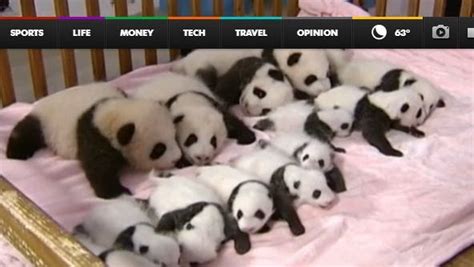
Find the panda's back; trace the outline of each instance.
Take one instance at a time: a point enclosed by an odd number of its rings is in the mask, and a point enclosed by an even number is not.
[[[215,190],[223,200],[223,201],[227,201],[233,190],[235,188],[242,182],[255,179],[255,177],[242,171],[236,169],[230,166],[219,166],[211,166],[199,168],[198,173],[197,179]]]
[[[382,78],[385,74],[391,70],[396,69],[396,67],[392,65],[385,62],[376,60],[368,59],[354,59],[348,63],[345,67],[341,68],[340,72],[338,73],[338,77],[341,83],[344,84],[351,85],[359,87],[366,87],[371,90],[374,90],[376,86],[380,84]]]
[[[108,83],[96,83],[87,85],[73,87],[59,92],[42,99],[35,104],[32,113],[39,118],[42,128],[46,143],[54,152],[63,157],[71,159],[77,157],[77,144],[76,131],[78,119],[91,107],[100,100],[108,98],[124,98],[123,93]]]
[[[358,87],[353,86],[343,85],[332,89],[321,94],[315,99],[315,106],[319,109],[326,109],[341,108],[353,113],[357,104],[368,92]]]
[[[308,115],[313,112],[314,108],[313,105],[309,104],[305,101],[296,101],[298,102],[291,103],[284,106],[279,107],[269,114],[269,118],[274,122],[276,130],[286,132],[302,132],[304,124]]]

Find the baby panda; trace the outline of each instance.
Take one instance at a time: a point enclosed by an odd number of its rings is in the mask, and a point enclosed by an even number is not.
[[[159,220],[156,230],[158,232],[173,232],[183,249],[183,258],[185,262],[201,264],[206,263],[216,258],[221,245],[227,241],[233,238],[235,250],[241,255],[249,251],[251,246],[248,234],[241,232],[236,221],[225,210],[219,196],[210,188],[199,182],[183,177],[174,176],[166,179],[160,179],[154,178],[157,182],[157,186],[150,196],[149,203]]]
[[[258,130],[263,131],[272,131],[292,133],[305,133],[312,137],[320,140],[329,144],[340,153],[345,151],[335,147],[331,144],[331,140],[336,136],[341,137],[346,137],[351,134],[353,122],[353,115],[348,111],[341,109],[323,110],[315,111],[313,102],[301,100],[278,108],[272,112],[264,119],[259,120],[253,127]]]
[[[388,92],[382,91],[377,91],[363,97],[357,104],[355,111],[355,128],[362,131],[362,135],[370,144],[378,149],[383,155],[401,157],[403,153],[393,148],[384,134],[391,129],[402,131],[416,137],[424,137],[424,133],[414,126],[419,124],[420,118],[424,117],[423,103],[418,93],[410,88],[406,87],[398,90]]]
[[[345,182],[341,172],[338,167],[334,164],[333,159],[336,151],[327,143],[303,133],[279,133],[268,141],[260,140],[258,144],[265,146],[270,145],[278,149],[286,154],[294,157],[298,162],[300,166],[306,169],[315,169],[320,170],[325,174],[329,187],[336,193],[342,192],[346,190]]]
[[[100,259],[104,262],[106,266],[115,267],[139,267],[137,266],[144,267],[165,267],[169,265],[161,263],[155,263],[143,257],[136,253],[127,250],[119,249],[110,249],[98,255]]]
[[[9,138],[6,153],[7,157],[13,159],[28,159],[38,150],[47,146],[60,156],[70,159],[78,159],[89,181],[97,196],[104,198],[112,198],[129,191],[119,183],[119,173],[127,165],[140,170],[149,170],[153,168],[163,169],[172,167],[181,156],[181,151],[175,139],[175,129],[171,115],[166,107],[151,101],[131,99],[125,97],[123,93],[108,83],[96,83],[88,85],[78,86],[64,90],[44,98],[37,102],[30,113],[15,126]]]
[[[255,141],[255,134],[238,118],[228,111],[224,110],[220,104],[214,99],[211,91],[200,81],[194,78],[175,73],[170,72],[159,75],[136,90],[133,97],[159,101],[164,102],[173,116],[177,131],[177,139],[185,157],[180,163],[184,164],[180,167],[188,166],[187,161],[191,164],[202,165],[209,163],[221,149],[228,138],[236,139],[238,144],[249,144]]]
[[[261,56],[278,67],[285,73],[296,92],[295,96],[299,99],[305,99],[317,96],[322,92],[329,90],[331,87],[330,75],[331,77],[328,58],[324,50],[316,49],[264,49]]]
[[[300,235],[304,233],[305,229],[300,220],[294,208],[306,203],[313,206],[328,207],[335,199],[335,195],[328,186],[324,175],[321,171],[305,169],[299,166],[296,160],[277,149],[271,146],[265,146],[237,159],[232,162],[232,166],[238,169],[251,173],[259,178],[265,183],[269,184],[273,191],[275,200],[281,207],[286,206],[276,211],[277,217],[281,218],[287,222],[293,235]]]
[[[192,51],[184,58],[174,63],[170,69],[174,72],[184,74],[188,76],[196,77],[201,80],[210,88],[215,88],[217,81],[217,79],[225,73],[239,60],[243,58],[255,56],[256,57],[260,57],[263,49],[198,49]]]
[[[321,94],[314,99],[314,104],[316,108],[320,110],[339,109],[347,110],[353,114],[358,102],[366,95],[370,92],[367,89],[349,85],[342,85],[334,88]]]
[[[267,114],[273,109],[291,102],[294,100],[294,92],[289,82],[281,70],[259,57],[248,57],[239,60],[226,72],[219,78],[216,87],[212,90],[220,99],[228,105],[240,105],[246,115],[253,116],[259,116]]]
[[[105,201],[93,208],[82,223],[75,228],[76,235],[80,234],[88,236],[92,242],[100,246],[107,248],[113,247],[132,251],[139,254],[153,262],[166,264],[168,266],[178,266],[181,254],[179,245],[172,237],[162,234],[156,233],[151,220],[147,215],[143,207],[135,200],[131,197],[125,195],[118,198]]]
[[[219,195],[221,199],[227,203],[227,207],[229,211],[234,217],[238,224],[240,230],[247,233],[252,234],[257,232],[266,226],[266,223],[274,212],[275,206],[273,200],[273,195],[268,185],[258,180],[258,178],[250,174],[226,165],[214,165],[214,166],[199,167],[197,179],[216,191]]]
[[[436,108],[444,108],[446,105],[443,97],[440,91],[429,82],[423,78],[417,77],[414,83],[408,87],[414,90],[419,93],[420,97],[423,102],[425,116],[422,120],[423,123],[432,113]]]

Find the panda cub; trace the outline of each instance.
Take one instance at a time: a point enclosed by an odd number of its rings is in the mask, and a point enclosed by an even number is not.
[[[257,177],[229,166],[221,165],[199,167],[197,179],[216,191],[223,201],[227,202],[227,207],[236,220],[241,231],[251,234],[255,233],[262,229],[270,218],[274,211],[275,207],[273,201],[273,195],[268,185],[259,181]]]
[[[297,161],[271,146],[266,146],[231,162],[233,167],[248,172],[258,177],[265,183],[269,184],[273,191],[275,201],[281,207],[286,206],[277,210],[277,216],[281,218],[287,222],[293,235],[300,235],[304,233],[305,229],[292,205],[297,207],[306,203],[313,206],[328,207],[335,199],[335,195],[328,186],[324,174],[318,170],[311,170],[305,169],[299,166]],[[294,204],[288,204],[289,202]]]
[[[355,111],[355,128],[361,130],[363,136],[371,145],[375,147],[383,154],[390,156],[402,157],[403,153],[393,148],[384,134],[391,129],[402,131],[416,137],[424,137],[424,133],[415,127],[425,115],[424,114],[423,103],[418,93],[410,88],[405,87],[395,91],[386,92],[382,91],[377,91],[363,97],[357,104]]]
[[[155,232],[152,222],[138,202],[131,197],[125,195],[118,198],[105,201],[99,204],[92,209],[81,224],[75,228],[76,235],[80,234],[88,236],[92,242],[100,246],[107,248],[115,247],[132,251],[139,254],[153,262],[158,262],[166,264],[168,266],[178,266],[180,255],[180,249],[178,244],[172,237]]]
[[[424,79],[418,77],[415,82],[408,87],[419,93],[420,97],[423,102],[425,116],[422,121],[423,122],[431,115],[436,108],[444,108],[446,105],[443,97],[439,89],[435,88],[431,83]]]
[[[253,56],[257,57],[261,57],[262,49],[198,49],[191,52],[185,57],[172,65],[171,70],[178,73],[184,74],[188,76],[196,77],[205,83],[210,88],[214,88],[216,85],[218,77],[222,76],[225,73],[240,59]]]
[[[353,115],[348,111],[341,109],[315,111],[313,104],[308,101],[301,100],[281,107],[272,112],[264,119],[259,120],[254,126],[255,129],[262,131],[274,131],[292,133],[305,133],[312,137],[328,143],[340,153],[344,150],[338,149],[331,145],[331,141],[335,136],[342,137],[346,137],[351,134],[353,122]]]
[[[191,164],[202,165],[209,163],[221,149],[228,138],[236,139],[238,144],[249,144],[255,141],[255,134],[238,118],[231,113],[223,109],[219,103],[214,99],[212,93],[200,80],[179,74],[168,72],[159,75],[136,90],[134,94],[136,98],[152,99],[153,100],[164,102],[172,113],[177,130],[177,139],[186,160]],[[188,164],[183,164],[181,168]]]
[[[150,101],[131,99],[126,98],[122,92],[108,83],[97,83],[88,85],[78,86],[61,91],[42,99],[36,103],[32,111],[15,126],[9,138],[6,152],[7,158],[18,159],[28,159],[38,150],[47,146],[60,156],[70,159],[78,159],[89,181],[97,196],[104,198],[112,198],[129,191],[120,184],[119,177],[120,172],[127,164],[138,170],[149,170],[153,168],[164,169],[172,167],[181,156],[181,151],[175,139],[175,129],[171,115],[165,106]]]
[[[281,70],[259,57],[248,57],[239,60],[226,72],[219,78],[216,87],[212,90],[222,101],[229,105],[239,105],[248,116],[259,116],[267,114],[273,109],[291,102],[294,100],[294,92],[289,82]]]
[[[280,68],[286,75],[295,89],[296,91],[296,97],[299,99],[305,99],[317,96],[321,93],[330,89],[331,87],[329,63],[327,55],[324,50],[316,49],[265,49],[262,53],[263,58]]]
[[[157,187],[152,193],[149,200],[149,204],[159,219],[156,229],[157,232],[173,232],[183,249],[183,259],[187,262],[193,264],[203,264],[215,259],[222,244],[233,238],[235,250],[241,255],[249,251],[251,246],[248,234],[240,231],[237,223],[224,209],[220,197],[210,188],[199,182],[183,177],[174,176],[166,179],[154,179],[157,183]]]
[[[348,85],[342,85],[334,88],[321,94],[314,99],[314,104],[316,108],[320,110],[337,109],[341,109],[349,111],[353,114],[358,102],[366,95],[371,91],[354,86]]]
[[[144,267],[166,267],[170,265],[168,265],[161,263],[156,263],[149,260],[143,257],[136,253],[127,250],[119,249],[110,249],[98,255],[100,259],[104,262],[106,266],[115,267],[133,267],[137,266]],[[178,266],[180,265],[175,265]]]

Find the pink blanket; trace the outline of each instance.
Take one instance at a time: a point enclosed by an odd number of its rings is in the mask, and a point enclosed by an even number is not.
[[[394,145],[407,155],[402,158],[384,157],[362,140],[359,132],[346,139],[337,139],[335,144],[346,148],[348,153],[338,158],[339,164],[346,177],[348,191],[340,195],[340,202],[332,210],[321,210],[306,206],[301,207],[299,211],[307,230],[305,236],[292,237],[284,223],[278,223],[270,233],[252,236],[253,248],[249,253],[243,256],[236,255],[228,244],[214,266],[294,266],[337,265],[372,266],[401,265],[431,266],[441,263],[474,241],[474,169],[473,146],[474,127],[473,84],[474,52],[466,50],[356,50],[355,57],[380,58],[404,67],[431,80],[446,92],[447,108],[437,110],[422,128],[428,136],[420,140],[398,132],[392,132],[388,135]],[[97,201],[76,161],[61,159],[45,149],[27,161],[6,160],[5,155],[6,140],[14,124],[31,110],[31,105],[18,103],[0,111],[0,172],[68,230],[80,222],[88,208]],[[123,89],[129,90],[149,77],[166,69],[166,65],[140,69],[113,81]],[[138,196],[146,196],[149,188],[145,173],[136,173],[128,171],[123,182],[134,190]],[[218,160],[223,161],[243,153],[252,146],[240,147],[230,143]]]

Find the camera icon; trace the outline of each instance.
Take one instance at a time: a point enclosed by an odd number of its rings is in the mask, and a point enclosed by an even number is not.
[[[432,39],[449,39],[450,37],[450,30],[449,26],[444,25],[440,24],[441,25],[433,26],[432,29]]]

